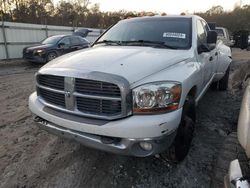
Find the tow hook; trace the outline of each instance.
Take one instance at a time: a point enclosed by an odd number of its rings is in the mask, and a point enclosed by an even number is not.
[[[42,118],[38,116],[35,116],[34,118],[34,122],[44,124],[42,125],[47,125],[47,121]]]
[[[120,141],[120,139],[116,138],[115,138],[104,136],[101,137],[101,142],[105,144],[112,144],[116,143]]]

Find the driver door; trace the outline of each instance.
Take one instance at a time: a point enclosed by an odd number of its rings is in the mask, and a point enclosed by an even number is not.
[[[206,85],[212,77],[213,71],[213,62],[214,60],[212,55],[211,57],[211,51],[207,52],[198,53],[197,58],[201,65],[203,77],[203,79],[202,84],[204,88]],[[198,47],[202,45],[207,45],[207,32],[205,29],[203,24],[201,20],[198,20],[197,23],[197,35],[198,33],[197,40],[197,45]]]
[[[211,50],[210,51],[210,55],[209,60],[212,65],[212,76],[217,72],[218,62],[217,64],[218,60],[218,54],[217,43],[215,47],[215,48]],[[203,21],[201,21],[206,32],[207,34],[210,30],[208,24]]]
[[[71,47],[70,49],[71,43],[69,37],[65,37],[59,41],[59,44],[64,44],[64,45],[59,47],[60,52],[61,54],[65,54],[71,52]]]

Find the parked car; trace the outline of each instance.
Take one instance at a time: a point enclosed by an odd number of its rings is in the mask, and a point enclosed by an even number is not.
[[[223,27],[216,27],[215,30],[216,31],[218,35],[218,39],[222,40],[223,41],[225,45],[230,46],[230,47],[234,45],[233,39],[232,41],[229,34],[229,33],[227,29]]]
[[[113,153],[141,157],[149,156],[160,153],[164,157],[174,161],[181,161],[188,153],[193,136],[196,113],[196,105],[209,87],[212,82],[217,83],[218,89],[226,90],[231,60],[231,49],[221,41],[217,42],[217,33],[211,30],[203,18],[196,16],[167,16],[161,17],[155,16],[126,19],[121,21],[103,33],[94,43],[91,48],[62,56],[52,61],[39,70],[36,75],[37,89],[29,98],[29,107],[35,117],[35,121],[41,128],[58,135],[77,140],[83,145]]]
[[[241,106],[240,113],[238,121],[237,133],[235,132],[232,133],[226,138],[215,165],[215,171],[213,174],[213,187],[238,188],[250,188],[250,81],[245,91]]]
[[[31,62],[45,63],[54,59],[57,57],[70,52],[85,48],[89,48],[90,44],[88,40],[79,36],[73,35],[56,35],[47,38],[41,42],[41,44],[29,47],[25,47],[23,50],[23,58]]]

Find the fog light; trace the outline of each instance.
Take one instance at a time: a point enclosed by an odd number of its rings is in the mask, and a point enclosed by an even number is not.
[[[152,144],[147,142],[140,142],[139,144],[142,149],[147,151],[151,151],[152,149]]]

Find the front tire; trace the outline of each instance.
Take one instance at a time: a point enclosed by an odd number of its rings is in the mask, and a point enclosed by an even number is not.
[[[161,154],[161,157],[164,158],[169,161],[177,163],[178,162],[182,161],[187,155],[189,151],[193,137],[194,129],[194,120],[190,117],[189,113],[192,108],[190,101],[186,101],[184,106],[183,109],[182,119],[180,124],[177,130],[177,134],[174,141],[167,151]]]
[[[225,75],[223,77],[218,83],[219,90],[223,91],[227,90],[228,86],[229,76],[230,70],[230,66],[229,66],[226,71]]]
[[[48,62],[54,59],[58,56],[57,53],[53,52],[49,52],[47,56],[46,61]]]
[[[217,82],[213,82],[210,86],[210,88],[214,91],[216,91],[218,88],[218,80]]]

